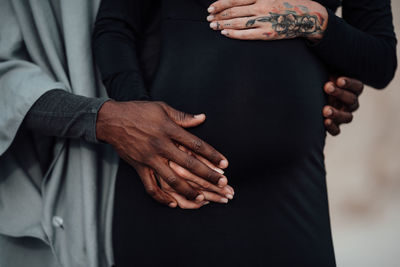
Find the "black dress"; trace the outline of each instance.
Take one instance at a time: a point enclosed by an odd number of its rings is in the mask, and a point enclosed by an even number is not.
[[[161,100],[182,111],[208,114],[206,123],[190,131],[212,145],[229,159],[231,165],[225,173],[235,190],[235,198],[226,205],[212,203],[197,210],[172,209],[161,205],[148,196],[134,169],[122,162],[117,177],[113,232],[114,252],[117,267],[132,266],[336,266],[331,235],[323,152],[325,141],[325,133],[321,111],[325,103],[322,87],[329,77],[324,59],[317,56],[324,48],[310,48],[304,40],[298,39],[268,42],[231,40],[210,29],[206,20],[207,8],[213,1],[207,0],[195,0],[137,1],[103,1],[95,31],[95,54],[110,95],[120,100],[143,99]],[[145,45],[147,25],[161,10],[161,51],[159,57],[151,54],[149,58],[159,58],[158,68],[151,82],[139,78],[143,72],[136,52],[151,47],[152,43]],[[338,1],[320,1],[332,9],[337,8]]]

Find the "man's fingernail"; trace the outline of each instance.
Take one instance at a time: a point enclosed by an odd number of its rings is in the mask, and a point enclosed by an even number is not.
[[[211,15],[207,16],[207,21],[211,21],[216,17],[214,15]]]
[[[211,22],[210,24],[210,28],[214,28],[213,29],[217,27],[217,23],[215,22]]]
[[[211,203],[208,201],[206,202],[202,205],[207,205]]]
[[[196,197],[196,201],[203,201],[204,200],[204,196],[201,194]]]
[[[226,35],[228,34],[228,31],[227,30],[223,30],[222,29],[221,34]]]
[[[223,187],[227,185],[227,178],[225,177],[223,177],[219,179],[218,184],[219,187]]]
[[[215,171],[221,174],[224,174],[224,171],[223,170],[218,168],[214,168]]]
[[[233,199],[233,195],[229,194],[228,194],[225,196],[229,199]]]
[[[206,115],[202,114],[198,114],[193,116],[195,117],[193,118],[202,118]]]
[[[346,85],[346,80],[344,79],[339,79],[338,83],[340,87],[341,86],[342,87]]]
[[[221,198],[220,202],[223,203],[228,203],[229,200],[226,198]]]
[[[219,163],[219,167],[221,168],[225,168],[228,167],[228,161],[226,160],[221,160]]]
[[[178,205],[174,202],[170,202],[169,205],[169,207],[174,208]]]
[[[211,13],[215,11],[215,7],[211,6],[207,9],[209,13]]]
[[[326,115],[327,114],[329,116],[333,114],[333,110],[331,109],[327,109]]]
[[[331,84],[330,83],[327,87],[328,94],[329,93],[333,93],[335,91],[335,87]]]

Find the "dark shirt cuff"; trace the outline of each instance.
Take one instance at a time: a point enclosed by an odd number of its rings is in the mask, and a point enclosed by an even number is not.
[[[339,36],[338,32],[339,32],[341,27],[342,19],[337,16],[336,16],[334,12],[327,8],[328,18],[328,22],[327,27],[322,38],[322,39],[319,40],[315,42],[307,40],[307,43],[319,56],[324,57],[331,55],[334,48],[334,44],[337,39]]]
[[[94,98],[76,95],[64,91],[59,89],[55,89],[47,92],[38,99],[29,111],[24,120],[24,127],[30,130],[44,135],[65,138],[80,138],[92,143],[100,143],[96,137],[96,125],[98,112],[104,103],[111,99],[105,98]]]

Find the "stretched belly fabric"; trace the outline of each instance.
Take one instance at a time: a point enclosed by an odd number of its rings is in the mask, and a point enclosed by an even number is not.
[[[191,21],[184,22],[170,19],[164,22],[164,30],[169,34],[165,37],[160,66],[151,93],[154,99],[164,101],[176,108],[186,112],[197,113],[204,113],[208,116],[205,124],[191,131],[218,149],[228,157],[233,167],[250,168],[257,164],[276,166],[301,158],[317,146],[323,146],[325,136],[321,112],[324,102],[323,85],[327,78],[325,68],[301,39],[269,42],[261,41],[243,41],[231,40],[210,29],[206,23]]]

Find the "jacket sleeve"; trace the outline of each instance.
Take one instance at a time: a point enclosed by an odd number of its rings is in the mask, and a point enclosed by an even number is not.
[[[31,107],[41,95],[50,90],[55,89],[61,89],[66,90],[65,85],[56,81],[37,65],[29,61],[29,56],[24,45],[21,30],[10,1],[2,1],[0,12],[0,109],[0,157],[6,151],[13,141],[22,122],[25,116]]]
[[[311,45],[313,50],[318,54],[333,71],[341,75],[349,76],[360,80],[368,85],[380,89],[386,87],[393,78],[397,67],[396,50],[397,41],[394,31],[392,14],[390,0],[343,0],[343,19],[335,15],[332,11],[328,10],[329,15],[327,28],[323,38],[316,45]]]

